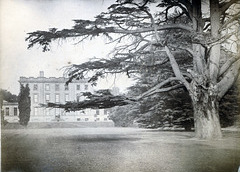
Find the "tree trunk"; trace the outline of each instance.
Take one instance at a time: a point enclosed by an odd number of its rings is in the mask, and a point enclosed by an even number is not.
[[[222,136],[220,123],[219,116],[219,103],[213,91],[210,86],[208,89],[200,87],[195,87],[195,89],[193,89],[193,93],[191,96],[193,105],[194,115],[194,122],[195,134],[197,138],[209,140],[210,139],[220,139]]]

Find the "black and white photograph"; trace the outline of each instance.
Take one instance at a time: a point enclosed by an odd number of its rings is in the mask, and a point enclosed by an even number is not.
[[[0,0],[0,84],[1,142],[0,171],[5,172],[240,172],[240,0],[234,0]]]

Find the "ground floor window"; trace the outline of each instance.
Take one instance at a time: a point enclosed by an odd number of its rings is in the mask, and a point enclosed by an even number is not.
[[[34,115],[37,116],[38,114],[38,108],[34,108]]]
[[[17,116],[17,108],[15,106],[14,111],[14,116]]]
[[[9,107],[6,107],[5,111],[6,109],[6,116],[9,116]]]
[[[45,109],[45,112],[46,116],[49,116],[50,112],[49,109]]]

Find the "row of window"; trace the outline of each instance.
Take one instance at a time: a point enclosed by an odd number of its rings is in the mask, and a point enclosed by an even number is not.
[[[45,89],[46,91],[50,91],[50,84],[45,84]],[[60,89],[60,84],[55,84],[55,91],[59,91]],[[38,90],[38,84],[34,84],[33,86],[33,90],[36,90],[34,91]],[[76,86],[76,90],[79,90],[77,91],[81,90],[81,86],[79,84],[77,85]],[[65,85],[64,88],[65,91],[68,91],[69,90],[69,86],[67,85]],[[88,90],[88,85],[84,85],[84,90]]]
[[[34,103],[38,103],[39,102],[38,98],[39,100],[38,94],[34,94],[33,97],[33,101]],[[55,102],[58,103],[60,102],[60,95],[59,94],[55,94]],[[45,94],[45,101],[48,102],[50,101],[50,94]],[[69,94],[65,94],[65,101],[69,101]]]
[[[5,110],[5,115],[8,116],[10,115],[10,112],[9,107],[6,107]],[[17,115],[18,108],[16,107],[14,107],[14,116],[18,116]]]
[[[89,118],[83,118],[85,119],[77,118],[77,121],[89,121]],[[100,118],[96,118],[95,121],[100,121]],[[104,117],[104,121],[107,121],[109,119],[105,118]]]
[[[37,116],[38,114],[38,112],[39,108],[35,107],[34,110],[34,115]],[[61,113],[60,109],[56,109],[55,111],[55,115],[61,115]],[[50,110],[48,109],[46,109],[45,114],[47,116],[51,115],[50,114]],[[14,114],[16,117],[17,113],[17,107],[16,109],[16,116],[15,113]],[[101,120],[99,119],[101,118],[96,118],[97,121]],[[9,109],[8,111],[8,116],[9,114]],[[96,115],[93,117],[98,117]],[[82,113],[85,113],[83,110]],[[105,110],[104,113],[105,115]],[[103,118],[106,119],[108,118]],[[97,111],[99,111],[98,109]],[[78,119],[80,119],[79,117]],[[15,111],[15,108],[14,109]]]

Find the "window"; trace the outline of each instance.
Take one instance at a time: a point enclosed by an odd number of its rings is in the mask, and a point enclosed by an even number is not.
[[[65,94],[65,101],[69,101],[69,94]]]
[[[88,85],[85,85],[85,90],[88,90]]]
[[[46,102],[49,102],[50,100],[50,94],[46,94],[45,98]]]
[[[85,121],[89,121],[89,118],[85,118]]]
[[[67,85],[65,85],[65,91],[69,90],[69,86]]]
[[[14,108],[14,116],[17,116],[17,112],[18,110],[15,106]]]
[[[60,88],[59,84],[55,84],[55,91],[59,91],[60,89]]]
[[[6,116],[9,116],[9,107],[6,107]]]
[[[100,118],[96,118],[97,121],[100,121]]]
[[[38,101],[38,94],[34,94],[34,103],[37,103]]]
[[[77,96],[76,99],[77,97],[77,102],[79,102],[80,98],[80,96],[78,94]]]
[[[104,109],[104,115],[107,115],[107,111],[108,110]]]
[[[38,114],[38,108],[35,107],[34,110],[34,115],[37,116]]]
[[[38,85],[36,84],[33,85],[33,90],[38,90]]]
[[[104,117],[104,121],[107,121],[109,119],[105,118]]]
[[[77,118],[77,121],[81,121],[81,118]]]
[[[100,113],[98,108],[96,111],[96,115],[99,115]]]
[[[58,115],[56,116],[60,115],[60,109],[58,108],[56,108],[55,115]]]
[[[55,102],[58,103],[60,102],[60,96],[61,95],[57,94],[55,96]]]
[[[50,90],[50,85],[48,84],[45,85],[45,90],[48,91]]]
[[[45,113],[47,117],[48,115],[49,117],[50,113],[49,109],[45,109]]]
[[[77,85],[76,89],[79,90],[80,90],[80,85]]]

